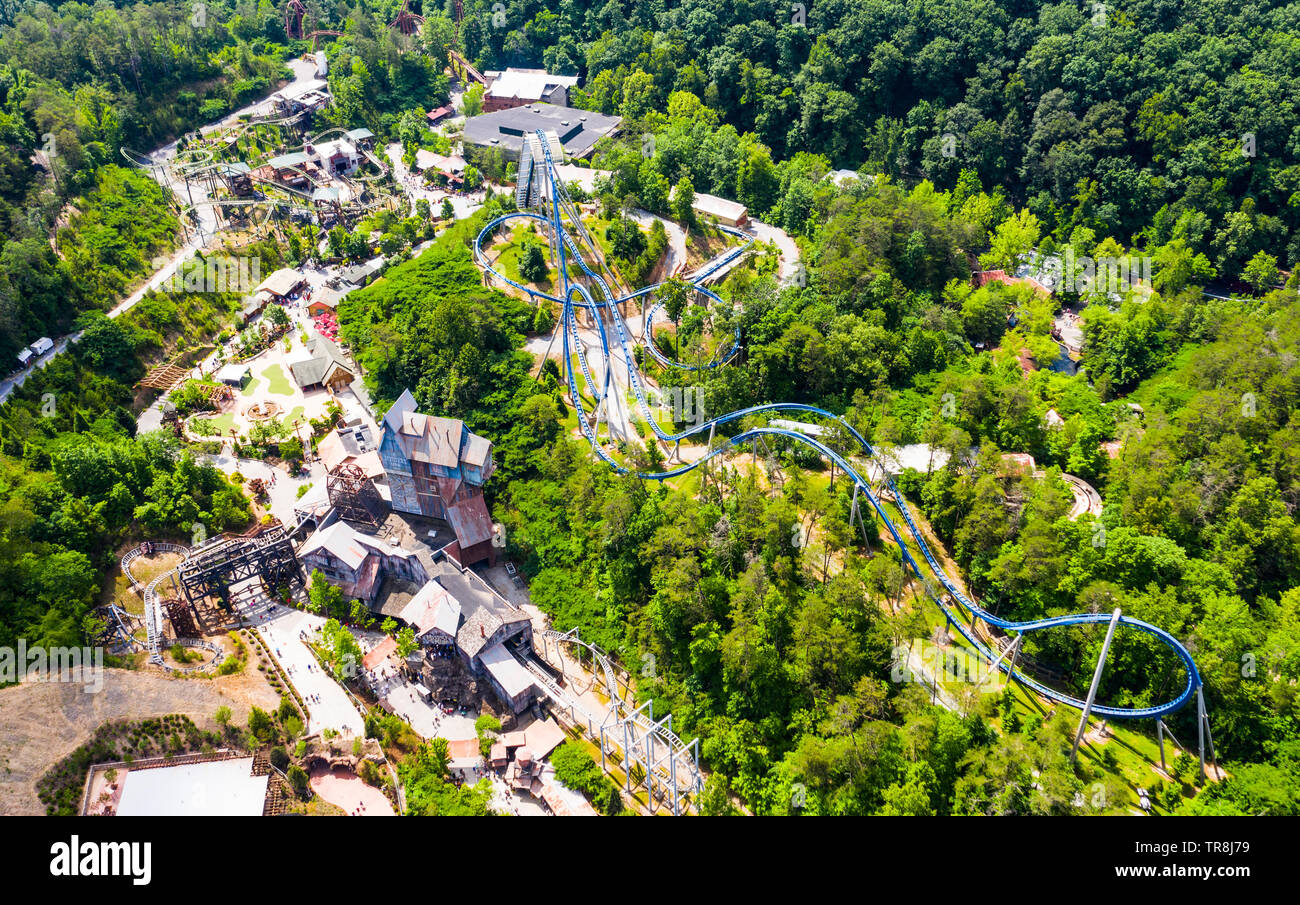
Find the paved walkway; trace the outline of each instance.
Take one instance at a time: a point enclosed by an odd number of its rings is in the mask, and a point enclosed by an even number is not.
[[[260,478],[267,482],[268,507],[271,513],[287,526],[295,526],[294,507],[299,498],[297,490],[301,486],[312,482],[318,486],[326,480],[324,465],[319,461],[313,461],[308,467],[308,475],[304,477],[290,476],[285,469],[274,467],[259,459],[236,458],[225,452],[202,456],[205,461],[227,474],[240,473],[248,480]],[[275,485],[269,484],[274,477]]]
[[[393,143],[386,146],[383,153],[392,166],[396,182],[406,194],[410,202],[409,212],[414,213],[416,200],[425,199],[430,203],[432,216],[437,220],[443,200],[450,200],[454,211],[454,218],[458,220],[468,218],[481,208],[486,196],[485,191],[479,190],[468,194],[449,192],[441,188],[428,188],[424,186],[421,176],[410,171],[402,160],[403,149],[401,143]]]
[[[762,242],[771,242],[777,245],[780,256],[779,279],[783,285],[792,283],[800,267],[800,254],[798,246],[789,234],[777,227],[752,219],[747,228]]]
[[[416,692],[413,686],[400,679],[391,684],[384,698],[395,713],[405,719],[422,738],[428,739],[440,737],[453,741],[477,738],[473,716],[462,716],[458,713],[444,714],[439,706],[426,703]]]
[[[305,632],[308,637],[315,637],[326,620],[322,617],[259,599],[249,609],[239,609],[253,618],[255,625],[300,694],[306,699],[310,715],[308,735],[330,728],[344,735],[364,736],[364,720],[343,688],[319,666],[300,634]]]
[[[310,787],[323,799],[343,809],[351,816],[396,816],[392,806],[381,790],[365,783],[357,774],[344,768],[336,767],[330,772],[319,766],[310,773]]]
[[[679,275],[687,263],[687,239],[685,231],[679,223],[638,208],[630,212],[629,216],[640,225],[648,228],[654,220],[659,220],[663,225],[669,240],[662,271],[665,277]]]

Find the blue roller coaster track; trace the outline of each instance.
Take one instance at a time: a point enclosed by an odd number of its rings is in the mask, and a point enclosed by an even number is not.
[[[802,443],[839,467],[869,503],[900,549],[903,560],[951,624],[977,652],[1011,678],[1049,700],[1084,711],[1086,702],[1034,680],[987,646],[972,629],[976,621],[1019,635],[1050,628],[1111,623],[1110,613],[1084,613],[1027,621],[1007,620],[985,610],[964,594],[936,559],[880,456],[862,435],[839,415],[810,405],[795,403],[771,403],[735,411],[672,434],[661,429],[649,408],[643,379],[633,362],[631,343],[618,305],[655,293],[661,282],[624,296],[616,295],[605,278],[585,262],[580,239],[594,261],[601,258],[554,168],[550,142],[541,131],[523,142],[517,194],[521,208],[533,204],[547,209],[547,216],[525,210],[495,218],[482,229],[474,243],[475,261],[494,277],[529,294],[561,305],[565,377],[580,425],[595,454],[620,473],[631,473],[645,480],[663,481],[686,473],[745,443],[769,436]],[[599,404],[611,391],[612,358],[610,341],[600,312],[609,313],[638,407],[658,439],[668,444],[705,433],[712,439],[715,429],[751,416],[794,411],[835,423],[875,467],[904,522],[910,542],[850,458],[805,432],[770,426],[752,427],[726,438],[695,461],[666,471],[633,471],[613,458],[602,444],[584,406],[570,349],[576,352],[579,369],[593,399]],[[518,219],[547,223],[553,241],[563,291],[556,297],[517,282],[495,270],[482,248],[501,225]],[[1108,719],[1159,719],[1184,708],[1201,689],[1202,680],[1190,651],[1169,632],[1142,620],[1120,615],[1117,623],[1154,637],[1175,653],[1187,676],[1182,691],[1165,703],[1143,707],[1091,706],[1090,712]],[[731,359],[739,349],[739,333],[731,346],[705,365],[693,366],[670,360],[655,347],[651,331],[653,318],[663,305],[659,301],[645,313],[644,348],[661,365],[689,370],[716,367]],[[598,387],[579,336],[576,309],[590,310],[600,340],[604,380]],[[745,252],[747,244],[721,257],[689,282],[712,301],[722,300],[700,282]],[[748,242],[753,238],[741,230],[727,230]],[[927,576],[926,569],[942,587],[942,593]],[[960,617],[963,609],[971,616],[969,625]],[[574,269],[586,281],[578,283]]]

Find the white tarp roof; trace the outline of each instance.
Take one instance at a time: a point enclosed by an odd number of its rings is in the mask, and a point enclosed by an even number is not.
[[[543,98],[548,88],[563,86],[567,88],[575,87],[579,80],[577,76],[564,76],[551,74],[544,70],[534,69],[509,68],[492,79],[487,93],[492,96],[508,98],[515,97],[532,100],[539,100]]]
[[[146,769],[133,769],[126,774],[117,814],[121,816],[262,816],[269,776],[252,776],[253,757],[250,757]]]
[[[695,211],[706,216],[713,216],[723,220],[738,221],[746,215],[746,208],[743,204],[716,196],[697,192],[692,206]]]
[[[237,384],[241,383],[245,377],[250,371],[250,367],[246,364],[230,363],[223,366],[217,373],[218,380],[223,383],[232,383]]]

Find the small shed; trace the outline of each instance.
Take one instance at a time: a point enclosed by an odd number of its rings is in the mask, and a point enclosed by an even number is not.
[[[241,389],[246,385],[251,376],[251,370],[247,364],[230,363],[222,367],[217,374],[217,380],[226,385]]]

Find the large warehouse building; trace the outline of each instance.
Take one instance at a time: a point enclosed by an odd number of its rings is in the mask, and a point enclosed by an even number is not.
[[[556,133],[567,157],[581,159],[589,156],[600,138],[616,134],[622,118],[546,103],[533,103],[468,118],[462,138],[467,147],[482,149],[500,148],[507,160],[518,160],[525,135],[539,130]]]

